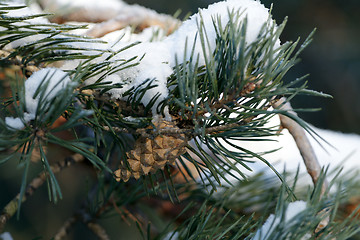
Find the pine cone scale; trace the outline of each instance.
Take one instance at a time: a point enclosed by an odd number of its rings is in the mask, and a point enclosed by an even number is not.
[[[182,154],[186,152],[187,141],[185,135],[180,133],[176,134],[163,134],[159,135],[157,131],[164,129],[180,129],[172,122],[161,120],[154,123],[155,128],[153,133],[155,137],[148,137],[140,136],[136,141],[133,149],[126,153],[127,159],[127,164],[124,160],[120,165],[120,169],[115,172],[117,182],[123,180],[124,182],[128,181],[131,176],[137,179],[144,175],[155,172],[160,169],[164,169],[166,164],[174,164],[175,160]]]

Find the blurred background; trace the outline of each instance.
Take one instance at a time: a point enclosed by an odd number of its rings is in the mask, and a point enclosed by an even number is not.
[[[332,95],[334,99],[304,96],[298,96],[292,102],[293,108],[321,108],[321,111],[316,112],[300,113],[301,117],[308,122],[320,128],[332,129],[344,132],[352,132],[360,134],[360,13],[360,0],[260,0],[268,9],[273,2],[273,16],[279,25],[288,15],[288,23],[281,37],[281,41],[295,41],[299,36],[303,41],[313,29],[317,29],[313,41],[300,56],[302,60],[286,77],[285,81],[291,81],[306,74],[311,74],[307,79],[309,88]],[[196,13],[199,8],[203,8],[210,4],[218,1],[208,0],[186,0],[178,1],[156,0],[124,0],[129,3],[137,3],[164,13],[173,14],[179,9],[183,10],[180,16],[186,16],[187,13]]]
[[[300,56],[302,61],[293,68],[287,75],[285,81],[291,81],[298,77],[308,74],[308,88],[327,93],[333,96],[334,99],[304,96],[298,96],[292,102],[293,108],[321,108],[321,111],[305,113],[300,113],[301,118],[318,127],[346,132],[360,133],[360,10],[360,0],[262,0],[265,7],[270,7],[273,1],[273,17],[280,24],[287,15],[289,21],[280,40],[284,41],[296,40],[299,36],[303,41],[313,29],[317,28],[314,40],[306,50]],[[65,198],[55,205],[47,200],[47,191],[44,185],[23,205],[19,222],[14,216],[7,225],[6,230],[13,234],[15,240],[22,239],[49,239],[78,207],[94,181],[93,171],[85,166],[80,165],[66,169],[57,175]],[[129,3],[136,3],[150,8],[162,13],[173,14],[179,9],[183,10],[179,18],[186,16],[189,13],[193,13],[216,1],[196,0],[170,1],[166,0],[124,0]],[[6,169],[16,169],[17,161],[10,161],[0,167],[0,206],[2,207],[12,199],[19,191],[22,171],[6,171]],[[105,227],[112,239],[141,239],[135,225],[128,226],[118,219],[110,218],[99,222]],[[69,235],[70,239],[97,239],[94,235],[85,230],[85,226],[79,224],[73,232]],[[33,168],[28,179],[34,178],[41,169],[39,164],[37,168]],[[48,151],[53,153],[48,158],[58,160],[62,158],[57,151]]]

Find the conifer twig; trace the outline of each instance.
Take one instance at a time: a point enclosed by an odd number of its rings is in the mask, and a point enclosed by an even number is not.
[[[110,240],[109,236],[108,235],[103,227],[97,223],[93,222],[89,222],[88,224],[87,222],[87,227],[101,240]]]
[[[279,114],[281,125],[282,127],[287,129],[294,139],[302,157],[308,173],[311,177],[314,184],[314,186],[317,182],[321,172],[321,167],[318,161],[312,146],[309,141],[305,133],[305,131],[297,122],[290,118],[284,115]],[[273,107],[278,109],[285,110],[291,114],[296,115],[296,114],[288,101],[287,103],[284,97],[279,100],[273,103]],[[328,184],[325,180],[322,189],[322,194],[324,194],[326,190]]]
[[[21,194],[17,194],[17,196],[10,201],[4,208],[0,216],[0,231],[1,233],[7,221],[17,212],[18,208],[18,203],[20,195]],[[84,160],[86,158],[80,154],[76,153],[69,157],[67,157],[61,161],[51,166],[53,173],[57,173],[59,172],[66,167],[70,166],[74,163],[80,162]],[[24,195],[21,202],[25,202],[28,197],[32,196],[36,189],[37,190],[46,181],[47,175],[45,172],[41,172],[37,178],[33,179],[27,187]]]
[[[284,115],[279,114],[280,121],[282,127],[287,129],[294,139],[302,157],[308,173],[311,177],[315,186],[321,174],[321,167],[318,161],[312,146],[309,141],[305,133],[305,131],[297,122],[290,118]],[[273,107],[278,109],[285,110],[291,114],[296,115],[290,103],[286,101],[285,96],[279,100],[273,103]],[[326,208],[318,214],[323,217],[323,218],[316,228],[315,233],[319,232],[320,230],[324,228],[329,224],[330,220],[330,216],[328,213],[330,208]],[[321,188],[321,197],[324,195],[328,187],[328,183],[325,178]]]
[[[10,56],[11,52],[6,50],[0,50],[0,59],[3,61],[5,61],[5,59],[10,62],[12,63],[12,67],[17,66],[24,69],[29,72],[32,73],[37,71],[40,69],[36,66],[35,66],[34,62],[27,63],[25,67],[22,61],[23,60],[20,56],[16,56],[11,58],[7,58]]]
[[[163,129],[157,129],[156,134],[158,135],[167,134],[165,135],[178,134],[185,134],[193,136],[199,135],[200,134],[194,132],[194,129],[186,128],[182,129],[174,128],[167,128]],[[239,123],[230,123],[228,124],[221,125],[219,126],[209,127],[205,129],[206,134],[212,134],[224,131],[241,126],[243,124]],[[111,129],[116,132],[126,133],[130,133],[139,134],[144,137],[152,137],[154,136],[148,133],[147,132],[148,129],[144,128],[140,128],[135,131],[131,131],[131,129],[116,127],[112,127]],[[111,131],[109,126],[102,126],[103,130],[107,131]],[[245,123],[249,122],[245,118],[244,123]]]
[[[58,232],[54,237],[54,240],[59,240],[64,239],[67,235],[69,231],[69,230],[76,221],[76,218],[73,216],[66,220]]]
[[[94,26],[86,32],[86,36],[95,37],[99,38],[111,32],[122,29],[128,26],[136,26],[141,29],[143,29],[152,26],[158,26],[166,30],[168,34],[172,33],[180,24],[180,22],[174,18],[163,14],[161,16],[160,14],[152,16],[145,16],[140,18],[136,14],[132,15],[129,14],[117,17],[104,22],[99,23]]]
[[[101,215],[102,210],[103,211],[111,205],[109,204],[104,204],[104,206],[100,208],[99,209],[94,216],[88,212],[87,207],[87,202],[85,201],[83,206],[78,210],[69,218],[65,221],[54,237],[54,240],[58,240],[65,239],[68,234],[69,233],[72,226],[78,221],[83,223],[101,240],[106,240],[110,239],[107,234],[104,228],[102,227],[97,223],[95,223],[96,219],[96,216]],[[92,189],[89,194],[89,197],[94,195],[95,191],[98,187],[97,183]]]
[[[169,33],[173,32],[181,23],[181,21],[169,15],[160,13],[148,8],[138,5],[131,5],[124,2],[119,3],[122,5],[121,10],[95,9],[90,7],[86,8],[68,8],[66,12],[58,15],[57,10],[62,6],[55,3],[48,4],[44,1],[42,1],[43,8],[49,8],[48,10],[55,13],[55,14],[50,20],[59,24],[70,21],[83,22],[87,22],[98,23],[86,32],[87,37],[88,36],[99,38],[108,33],[122,29],[128,26],[134,26],[140,29],[155,25],[161,27]],[[97,10],[97,14],[93,13]]]
[[[166,30],[168,35],[175,30],[181,23],[179,20],[169,15],[163,14],[158,13],[153,10],[137,5],[126,5],[123,11],[119,12],[116,17],[100,23],[96,25],[87,31],[86,35],[93,37],[101,37],[108,33],[113,31],[122,29],[128,26],[136,26],[141,29],[147,28],[147,27],[156,25]]]
[[[66,220],[60,229],[56,234],[54,237],[54,240],[58,240],[65,239],[65,238],[69,232],[70,229],[78,219],[78,217],[74,215],[75,216],[73,216]],[[86,225],[100,240],[108,240],[110,239],[106,231],[102,226],[97,223],[93,222],[87,222]]]

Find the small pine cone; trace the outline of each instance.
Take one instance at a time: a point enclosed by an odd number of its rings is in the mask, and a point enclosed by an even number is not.
[[[127,182],[131,176],[136,179],[139,179],[142,175],[146,175],[149,173],[154,173],[159,169],[163,169],[166,164],[173,164],[178,157],[186,152],[185,147],[187,142],[185,134],[179,133],[163,134],[159,135],[155,132],[155,138],[147,138],[142,136],[137,139],[135,143],[134,149],[126,153],[127,157],[128,167],[125,162],[120,163],[120,168],[115,173],[117,181],[122,181]],[[180,130],[174,123],[163,120],[153,123],[157,130],[167,129],[172,130]]]

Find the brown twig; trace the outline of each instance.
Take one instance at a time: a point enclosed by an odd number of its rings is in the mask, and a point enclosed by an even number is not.
[[[310,142],[305,133],[305,131],[297,122],[290,118],[284,115],[280,114],[279,115],[280,120],[282,128],[286,128],[293,137],[302,157],[308,173],[312,179],[315,186],[321,174],[321,167],[317,159],[316,155]],[[297,116],[292,107],[285,97],[280,98],[282,99],[272,101],[272,107],[279,109],[284,110],[293,115]],[[316,234],[323,229],[329,224],[330,220],[330,216],[329,212],[330,208],[326,208],[321,211],[317,215],[323,218],[322,219],[315,229],[314,234]],[[328,183],[325,178],[321,188],[321,196],[324,195],[328,187]]]
[[[55,236],[53,240],[60,240],[65,238],[69,232],[70,228],[73,226],[76,221],[82,222],[84,224],[101,240],[106,240],[110,239],[104,228],[95,221],[105,212],[109,210],[107,209],[114,207],[116,211],[118,208],[115,201],[112,197],[107,201],[102,204],[95,213],[89,213],[89,199],[93,199],[97,193],[99,186],[100,185],[96,183],[91,189],[88,193],[87,198],[83,201],[81,209],[76,210],[72,217],[66,220]]]
[[[110,239],[105,230],[102,226],[97,223],[93,222],[89,222],[88,224],[87,222],[87,227],[101,240],[110,240]]]
[[[10,201],[4,208],[0,216],[0,231],[1,233],[7,221],[17,212],[18,208],[18,204],[20,196],[20,194],[16,194],[18,195]],[[35,191],[46,181],[47,176],[45,172],[41,172],[37,178],[33,179],[27,187],[24,195],[21,201],[25,202],[28,197],[32,196]],[[57,173],[59,172],[66,167],[67,167],[75,163],[83,161],[85,158],[81,155],[76,153],[69,157],[68,157],[52,166],[51,167],[53,173]]]
[[[2,60],[6,60],[9,61],[10,64],[11,62],[12,68],[18,67],[16,68],[20,68],[17,70],[25,70],[26,72],[26,76],[29,76],[34,72],[38,71],[40,68],[34,65],[36,64],[32,61],[25,65],[23,63],[23,58],[20,56],[16,56],[9,58],[12,52],[12,50],[6,51],[8,50],[0,50],[0,57]],[[15,68],[14,70],[16,70]]]
[[[129,221],[126,218],[126,216],[130,218],[132,221],[137,222],[138,220],[131,212],[124,207],[121,207],[121,209],[117,206],[116,201],[113,200],[115,199],[111,199],[112,205],[113,206],[115,211],[120,215],[124,222],[128,224],[129,226],[131,225]]]
[[[69,230],[73,225],[76,221],[77,219],[73,216],[66,220],[63,225],[58,232],[54,237],[54,240],[60,240],[66,237],[69,232]]]
[[[302,157],[308,173],[311,177],[315,186],[319,178],[321,171],[321,167],[318,161],[314,151],[305,133],[305,131],[297,122],[290,118],[284,115],[279,114],[280,120],[282,127],[286,128],[293,137]],[[291,106],[289,102],[288,103],[284,97],[279,100],[273,102],[273,107],[278,109],[285,110],[289,113],[296,115]],[[322,210],[318,215],[324,217],[318,225],[314,233],[318,232],[329,224],[330,218],[329,212],[329,208]],[[324,195],[328,187],[328,183],[325,178],[322,187],[321,192],[321,196]]]
[[[92,98],[115,109],[121,110],[121,111],[124,115],[133,116],[143,116],[141,117],[151,116],[149,112],[147,116],[145,113],[145,107],[141,104],[140,104],[134,109],[131,104],[130,104],[126,101],[118,99],[113,98],[112,96],[106,93],[102,93],[98,90],[92,90],[86,89],[84,93],[84,90],[81,90],[81,92],[89,96],[86,96]]]
[[[158,26],[162,28],[167,31],[167,34],[169,34],[179,27],[181,22],[177,19],[165,14],[160,14],[150,9],[137,5],[127,5],[122,11],[118,12],[116,17],[103,22],[96,25],[92,28],[85,34],[88,36],[97,37],[101,37],[108,33],[124,28],[128,26],[136,26],[141,29],[146,28],[150,26]]]
[[[307,169],[307,171],[311,177],[314,184],[316,184],[320,175],[321,171],[321,167],[318,161],[312,146],[310,142],[305,133],[305,131],[297,122],[290,118],[284,115],[279,114],[280,120],[282,127],[286,128],[293,137],[299,150],[302,157],[305,165]],[[279,109],[284,110],[291,114],[296,115],[294,111],[289,102],[286,102],[286,98],[281,98],[281,99],[273,103],[273,107]],[[324,194],[327,188],[328,183],[325,180],[322,189],[322,194]]]
[[[181,21],[169,15],[157,13],[156,11],[142,6],[126,4],[125,2],[119,1],[120,9],[119,6],[112,8],[95,8],[90,6],[85,8],[77,8],[75,7],[71,8],[57,4],[48,4],[43,0],[41,2],[42,7],[55,14],[50,20],[59,24],[70,21],[98,23],[94,27],[87,31],[86,35],[98,38],[110,32],[124,28],[128,26],[134,26],[141,29],[155,25],[160,27],[170,33],[176,29],[180,25]],[[66,11],[60,11],[59,15],[59,9],[64,8],[65,7]]]
[[[92,199],[97,192],[98,188],[98,184],[95,184],[89,192],[88,194],[88,198],[83,202],[83,206],[74,213],[73,216],[68,219],[64,222],[62,226],[59,230],[55,235],[54,240],[58,240],[65,239],[69,232],[71,227],[78,221],[84,224],[101,240],[105,240],[109,239],[109,238],[105,230],[99,224],[95,222],[98,216],[99,216],[110,207],[113,206],[108,202],[103,204],[98,210],[95,214],[90,214],[88,211],[88,199]]]
[[[57,233],[54,238],[54,240],[60,240],[65,238],[68,234],[70,229],[78,219],[78,217],[74,215],[75,216],[73,216],[66,220],[60,229]],[[108,240],[110,239],[104,228],[100,225],[99,224],[92,221],[88,222],[86,222],[86,226],[101,240]]]
[[[135,131],[132,131],[126,128],[114,127],[110,128],[116,132],[127,133],[131,133],[138,134],[144,137],[153,137],[157,135],[172,135],[185,134],[189,136],[191,135],[193,137],[197,135],[194,131],[194,129],[186,128],[181,129],[177,128],[171,128],[157,129],[157,131],[153,134],[149,134],[148,131],[149,129],[144,128],[140,128]],[[206,134],[211,134],[224,131],[241,126],[246,123],[250,122],[255,116],[253,117],[248,118],[250,119],[244,119],[242,122],[238,123],[234,123],[226,124],[218,126],[210,127],[206,128],[205,131]],[[109,126],[102,126],[103,130],[107,131],[111,131]]]

